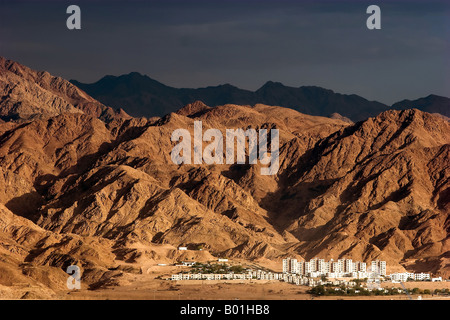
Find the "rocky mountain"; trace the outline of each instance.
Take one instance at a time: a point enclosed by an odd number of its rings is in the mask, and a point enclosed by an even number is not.
[[[197,101],[203,101],[211,106],[222,105],[227,103],[246,104],[256,104],[257,100],[252,92],[240,89],[230,85],[223,85],[198,89],[179,89],[167,86],[142,74],[135,72],[129,74],[120,76],[106,76],[95,83],[91,84],[84,84],[72,79],[71,82],[103,103],[116,107],[126,109],[129,114],[138,117],[162,116],[175,111],[188,104]]]
[[[450,98],[434,95],[429,95],[429,96],[415,100],[411,101],[412,100],[403,100],[394,104],[391,109],[401,110],[415,108],[419,109],[426,112],[432,113],[436,113],[442,115],[446,117],[450,117]]]
[[[110,121],[116,117],[129,117],[123,110],[115,111],[111,108],[104,105],[94,99],[66,80],[59,77],[55,77],[44,71],[39,72],[33,70],[14,61],[0,57],[0,117],[2,120],[33,119],[37,117],[50,117],[65,113],[84,113],[97,117],[106,121]]]
[[[253,105],[259,103],[269,105],[275,105],[293,109],[306,114],[330,117],[333,114],[338,114],[355,122],[367,119],[389,109],[401,110],[414,108],[431,113],[438,113],[445,116],[450,117],[450,99],[434,95],[412,101],[406,100],[396,103],[391,107],[375,101],[369,101],[357,95],[340,94],[327,89],[314,86],[303,86],[298,88],[286,86],[278,82],[269,81],[256,91],[244,90],[228,84],[197,89],[175,88],[163,84],[137,72],[125,75],[117,76],[107,76],[92,84],[81,83],[73,79],[71,82],[104,104],[123,109],[133,116],[142,116],[146,117],[163,116],[195,101],[202,101],[208,105],[213,107],[226,104]]]
[[[237,88],[229,84],[196,89],[176,88],[170,87],[137,72],[119,76],[107,76],[92,84],[86,84],[73,80],[71,82],[100,101],[116,108],[122,108],[132,115],[149,117],[154,116],[162,116],[170,112],[174,112],[183,106],[198,101],[202,101],[208,105],[213,107],[226,104],[253,105],[259,103],[269,105],[276,105],[291,108],[300,112],[313,115],[328,116],[334,113],[338,113],[355,121],[359,121],[388,109],[386,105],[373,101],[369,101],[357,95],[343,95],[320,87],[306,86],[297,88],[285,86],[280,83],[270,81],[254,92]]]
[[[85,285],[95,288],[118,277],[123,273],[143,270],[146,266],[189,259],[204,261],[218,257],[227,257],[249,261],[278,261],[287,256],[309,259],[313,257],[334,258],[346,257],[366,261],[381,259],[388,261],[388,271],[404,270],[432,272],[446,277],[450,275],[449,259],[450,243],[450,123],[442,117],[414,109],[398,111],[390,110],[355,124],[335,114],[334,118],[307,115],[288,108],[258,104],[251,106],[230,104],[214,107],[198,101],[160,118],[99,117],[86,105],[85,110],[64,112],[37,100],[46,117],[14,121],[10,118],[0,124],[0,288],[29,282],[43,297],[52,296],[58,285],[49,279],[61,279],[59,285],[65,286],[65,268],[72,263],[82,266]],[[280,167],[276,175],[260,175],[261,164],[177,165],[172,162],[170,153],[176,143],[171,141],[172,131],[182,128],[194,133],[194,121],[202,121],[203,132],[214,127],[225,133],[225,129],[278,129],[280,142]],[[80,90],[78,100],[74,98],[72,106],[78,106],[88,99],[96,107],[98,103]],[[36,92],[42,88],[39,81],[33,86],[27,91]],[[193,249],[186,252],[176,250],[181,245]],[[6,104],[0,111],[9,110],[11,104]],[[64,96],[66,87],[62,87],[62,93],[55,96]]]

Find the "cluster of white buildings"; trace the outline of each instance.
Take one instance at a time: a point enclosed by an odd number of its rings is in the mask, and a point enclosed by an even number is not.
[[[276,280],[299,285],[314,286],[329,283],[337,285],[339,284],[354,285],[355,283],[340,280],[333,282],[327,281],[323,281],[320,279],[316,279],[298,274],[292,273],[281,273],[269,272],[261,270],[257,270],[255,271],[250,271],[246,273],[239,274],[233,273],[220,274],[206,273],[184,273],[174,274],[171,276],[171,280],[241,280]]]
[[[250,274],[242,274],[228,273],[224,274],[202,273],[192,273],[194,274],[186,273],[180,273],[178,274],[174,274],[171,276],[171,280],[245,280],[252,279],[252,275]]]
[[[323,284],[325,283],[321,280],[316,280],[313,278],[308,277],[301,275],[293,273],[284,273],[282,279],[283,281],[294,284],[298,285],[302,285],[311,286],[311,287]]]
[[[283,260],[283,273],[278,273],[260,270],[251,270],[244,273],[233,273],[233,272],[217,274],[213,273],[181,273],[171,275],[171,280],[249,280],[253,279],[262,280],[276,280],[301,285],[315,286],[326,283],[351,285],[355,284],[346,280],[337,280],[341,278],[363,279],[366,278],[370,281],[375,281],[379,282],[381,276],[386,276],[386,262],[378,260],[372,261],[368,264],[350,259],[342,259],[326,261],[323,259],[314,258],[308,261],[299,261],[296,259],[288,258]],[[423,281],[427,280],[436,281],[442,281],[442,278],[431,278],[429,273],[406,273],[394,273],[387,276],[393,281],[404,282],[409,279],[417,281]],[[330,278],[334,278],[336,282],[324,281],[318,278],[323,276]]]
[[[288,258],[283,260],[283,273],[287,273],[301,275],[309,277],[318,277],[325,276],[331,278],[349,277],[362,279],[363,278],[369,278],[381,276],[386,276],[386,261],[378,261],[380,260],[373,261],[368,265],[364,262],[356,261],[352,261],[352,259],[342,259],[326,261],[323,259],[314,258],[308,261],[299,261],[296,259]]]
[[[252,279],[263,280],[284,280],[288,276],[282,273],[278,273],[268,272],[260,270],[255,271],[250,271],[246,273],[231,273],[233,272],[223,274],[205,273],[184,273],[174,274],[171,276],[171,280],[248,280]]]
[[[394,273],[389,275],[390,279],[393,281],[405,282],[409,279],[417,281],[430,280],[431,278],[429,273],[409,273],[406,272],[402,273]]]
[[[403,273],[394,273],[389,275],[389,276],[392,281],[405,282],[409,280],[420,281],[425,281],[430,280],[434,282],[437,281],[442,281],[442,277],[435,278],[431,278],[431,275],[428,273],[411,273],[405,272]]]
[[[314,280],[313,278],[305,277],[301,275],[284,273],[280,273],[268,272],[260,270],[256,270],[241,274],[231,273],[222,274],[218,274],[206,273],[208,274],[196,273],[192,274],[188,273],[173,274],[171,277],[171,280],[249,280],[253,279],[260,280],[275,280],[282,281],[299,285],[306,285],[313,286],[322,284],[322,280]]]

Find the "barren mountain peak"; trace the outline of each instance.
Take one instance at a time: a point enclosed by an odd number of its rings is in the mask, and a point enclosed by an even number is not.
[[[64,113],[86,113],[95,117],[99,117],[106,121],[110,121],[119,115],[112,109],[103,105],[69,82],[59,77],[55,77],[45,71],[35,71],[16,62],[0,57],[0,93],[4,97],[0,103],[0,117],[7,119],[20,119],[25,120],[32,119],[36,117],[50,117]],[[128,117],[125,112],[121,112],[123,116]]]
[[[209,109],[211,108],[209,107],[201,101],[195,101],[194,103],[188,104],[176,112],[178,114],[186,116],[192,116],[200,113]]]
[[[363,261],[385,259],[392,270],[423,270],[424,264],[435,274],[449,275],[446,253],[450,250],[449,231],[450,123],[442,117],[415,109],[387,111],[358,123],[351,123],[337,115],[332,118],[307,115],[291,109],[262,104],[248,105],[226,104],[211,108],[201,101],[197,101],[161,118],[116,118],[102,105],[63,79],[30,70],[1,58],[0,87],[4,96],[0,110],[4,121],[0,123],[0,270],[16,270],[10,278],[21,282],[29,270],[23,262],[29,263],[52,276],[59,277],[63,267],[76,262],[83,266],[90,284],[95,285],[119,264],[130,264],[138,268],[163,261],[175,263],[184,257],[176,249],[179,245],[193,248],[189,258],[209,260],[213,257],[228,257],[248,261],[279,261],[285,257],[311,258],[316,257],[339,259],[344,256]],[[280,134],[280,169],[275,176],[260,175],[260,164],[174,164],[171,160],[171,151],[175,144],[170,138],[174,130],[183,128],[193,133],[195,121],[202,121],[203,129],[216,128],[222,131],[232,128],[277,128]],[[33,283],[43,283],[45,277],[35,276]],[[112,115],[114,121],[100,121],[106,115]],[[9,120],[14,117],[27,119],[22,122]],[[0,277],[0,284],[6,283],[5,277]]]

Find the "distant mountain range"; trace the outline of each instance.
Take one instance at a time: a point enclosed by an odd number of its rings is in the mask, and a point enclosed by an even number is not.
[[[68,81],[0,57],[0,289],[0,297],[48,299],[67,294],[67,266],[77,264],[83,270],[83,288],[92,290],[129,285],[130,278],[139,283],[141,271],[157,264],[177,264],[181,261],[209,262],[222,257],[270,268],[288,256],[302,260],[317,257],[328,259],[347,258],[360,261],[385,260],[389,271],[429,272],[448,280],[450,271],[450,122],[439,116],[413,109],[399,111],[389,110],[359,123],[351,123],[335,114],[333,118],[312,116],[287,108],[257,104],[252,107],[230,104],[212,108],[201,102],[192,103],[162,118],[132,118],[125,112],[102,104]],[[279,171],[273,175],[260,175],[263,164],[173,164],[171,151],[176,142],[170,140],[174,131],[183,127],[193,136],[195,121],[203,121],[203,128],[216,128],[224,133],[228,129],[251,128],[277,128],[279,132]],[[123,77],[115,92],[118,97],[134,91],[137,103],[139,95],[158,106],[163,99],[156,94],[144,94],[149,85],[156,86],[170,98],[171,91],[202,95],[204,100],[220,98],[221,89],[229,93],[246,92],[230,86],[193,90],[169,88],[135,73],[136,81],[144,79],[141,88]],[[287,91],[304,92],[304,101],[319,101],[324,106],[342,101],[367,101],[360,97],[339,95],[320,88],[287,88],[279,84],[270,83],[258,91],[261,95],[280,91],[279,96],[289,98]],[[431,96],[420,103],[427,108],[440,100]],[[186,246],[188,250],[176,250],[180,246]],[[116,82],[118,78],[110,77],[108,81]],[[199,151],[207,150],[204,143]]]
[[[106,76],[91,85],[73,80],[69,81],[102,103],[115,108],[123,108],[129,115],[146,117],[161,116],[173,112],[190,103],[200,100],[212,107],[227,104],[252,105],[259,103],[287,107],[308,114],[328,117],[334,113],[347,117],[354,121],[360,121],[389,109],[396,109],[401,110],[414,108],[431,113],[439,113],[450,118],[450,98],[432,95],[413,101],[405,100],[395,103],[392,107],[376,101],[370,101],[360,96],[353,94],[349,95],[337,93],[331,90],[315,86],[303,86],[298,88],[286,86],[278,82],[269,81],[256,91],[245,90],[228,84],[195,89],[170,87],[137,72],[133,72],[127,75],[115,76]]]

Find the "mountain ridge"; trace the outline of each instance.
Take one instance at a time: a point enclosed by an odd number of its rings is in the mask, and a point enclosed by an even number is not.
[[[35,118],[53,116],[64,113],[85,113],[101,119],[105,121],[111,121],[117,117],[130,117],[122,110],[115,110],[102,104],[68,81],[59,77],[55,77],[44,71],[35,71],[14,61],[0,57],[0,101],[1,107],[0,114],[0,118],[7,121],[17,119],[27,120]]]
[[[341,94],[329,89],[313,86],[290,87],[278,82],[268,81],[255,91],[245,90],[229,84],[225,84],[200,88],[177,88],[171,87],[138,72],[133,72],[119,76],[105,76],[96,82],[89,84],[82,83],[75,80],[70,81],[103,103],[117,107],[122,107],[134,116],[162,116],[168,113],[173,112],[188,104],[198,101],[202,101],[208,105],[213,107],[226,104],[253,105],[258,104],[274,105],[291,108],[303,113],[328,117],[335,112],[354,121],[360,121],[389,109],[398,109],[417,108],[423,111],[450,116],[450,98],[433,95],[434,99],[421,98],[416,100],[405,100],[395,103],[392,107],[376,101],[370,101],[355,94]],[[126,91],[127,83],[133,83],[132,90]],[[425,106],[420,105],[422,101],[426,102]]]
[[[7,95],[0,107],[0,112],[16,112],[21,119],[5,119],[0,124],[0,285],[10,287],[17,283],[27,283],[39,288],[41,296],[48,297],[65,287],[67,265],[77,264],[83,269],[83,284],[92,289],[114,284],[127,273],[147,269],[152,266],[190,260],[204,262],[226,257],[241,262],[280,264],[282,258],[349,258],[365,262],[378,259],[387,261],[388,272],[403,271],[428,272],[445,277],[450,276],[450,165],[450,122],[442,117],[415,109],[389,110],[355,123],[338,115],[331,118],[304,114],[292,109],[262,104],[248,105],[229,104],[211,107],[199,100],[163,117],[141,118],[116,116],[105,119],[88,106],[105,106],[81,91],[70,104],[74,107],[90,99],[85,111],[60,108],[60,101],[66,101],[67,83],[56,78],[51,92],[44,90],[40,81],[27,81],[41,73],[17,66],[24,73],[0,81],[0,90],[9,93],[12,86],[18,95]],[[174,130],[183,128],[193,135],[195,121],[201,121],[204,129],[215,128],[224,133],[227,129],[274,128],[279,130],[280,168],[274,176],[260,175],[262,164],[176,165],[171,160],[171,151],[175,144],[170,138]],[[10,101],[36,104],[43,116],[21,113],[11,107]],[[178,251],[180,245],[193,250]]]

